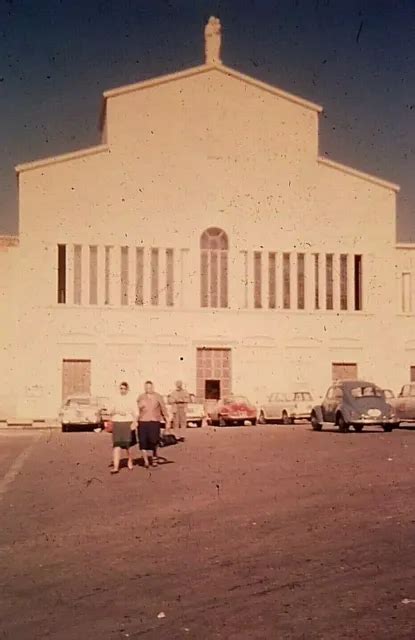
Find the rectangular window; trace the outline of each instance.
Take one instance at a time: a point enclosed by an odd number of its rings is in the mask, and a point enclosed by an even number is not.
[[[411,366],[410,367],[410,382],[415,382],[415,366],[413,365]]]
[[[297,309],[305,309],[305,258],[303,253],[299,253],[297,256]]]
[[[174,249],[167,249],[166,252],[166,302],[167,306],[173,306],[174,302]]]
[[[66,304],[66,245],[58,244],[58,270],[57,293],[57,302],[61,304]]]
[[[283,256],[283,306],[285,310],[290,308],[290,253],[284,253]]]
[[[354,279],[355,301],[355,310],[362,310],[362,255],[354,255]]]
[[[208,307],[209,303],[209,291],[208,282],[209,278],[208,263],[208,251],[201,251],[201,292],[200,290],[201,297],[201,307]]]
[[[333,305],[333,254],[326,254],[326,310],[333,310],[334,306]]]
[[[347,310],[348,306],[348,268],[347,270],[348,262],[348,255],[342,253],[340,256],[340,310]]]
[[[210,307],[218,307],[218,255],[216,251],[210,251]]]
[[[143,297],[144,267],[144,251],[143,247],[136,247],[136,276],[135,299],[135,304],[142,306],[144,301],[143,302]]]
[[[82,272],[82,245],[74,245],[74,304],[81,304],[81,294]]]
[[[254,308],[262,308],[262,284],[261,277],[262,261],[262,257],[261,252],[255,251],[253,256],[254,260]]]
[[[411,274],[408,272],[404,272],[402,275],[402,313],[411,313]]]
[[[358,375],[357,363],[333,362],[332,365],[332,380],[334,381],[338,380],[353,379],[357,379]]]
[[[105,268],[104,277],[104,304],[109,305],[110,303],[110,278],[111,248],[113,248],[109,246],[105,246],[105,259],[104,270]]]
[[[227,251],[221,251],[220,254],[220,308],[227,308],[228,304],[228,255]]]
[[[320,273],[319,264],[319,254],[314,254],[314,298],[315,310],[319,310],[320,306],[320,302],[319,298],[320,296],[320,292],[319,271]]]
[[[98,301],[98,251],[97,246],[90,246],[89,249],[89,303],[92,305],[96,305]]]
[[[122,306],[128,305],[128,298],[129,276],[128,263],[129,255],[129,251],[127,246],[123,246],[121,249],[121,266],[120,264],[121,272],[120,274],[121,278],[121,297],[120,302]]]
[[[276,309],[276,252],[269,252],[268,257],[268,288],[269,286],[268,295],[268,305],[270,309]]]
[[[158,305],[159,301],[159,293],[158,289],[159,275],[159,250],[156,248],[152,248],[151,251],[151,305]]]

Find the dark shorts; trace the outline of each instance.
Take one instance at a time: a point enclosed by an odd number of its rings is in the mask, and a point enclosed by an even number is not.
[[[137,443],[134,431],[131,431],[131,421],[129,422],[113,422],[112,436],[113,446],[116,447],[120,447],[124,449],[127,449]]]
[[[138,433],[139,446],[141,450],[145,450],[150,451],[155,449],[159,445],[161,424],[160,422],[150,421],[148,422],[139,422]]]

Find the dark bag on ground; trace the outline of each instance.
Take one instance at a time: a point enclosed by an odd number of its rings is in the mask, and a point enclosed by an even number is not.
[[[174,434],[162,434],[161,433],[159,446],[162,447],[173,445],[177,444],[179,441]]]

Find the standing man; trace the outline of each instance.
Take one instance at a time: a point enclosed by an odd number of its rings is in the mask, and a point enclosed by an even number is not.
[[[145,468],[149,468],[149,458],[148,454],[150,454],[152,459],[152,466],[157,466],[158,460],[157,451],[160,438],[161,423],[163,419],[168,423],[168,413],[162,396],[154,391],[153,382],[147,381],[144,388],[144,393],[139,396],[137,400],[138,410],[138,434],[139,446],[143,456]]]
[[[173,421],[174,429],[185,429],[187,425],[187,406],[190,401],[190,396],[186,389],[184,389],[182,381],[177,381],[175,390],[169,395],[169,402],[172,406],[173,416]]]

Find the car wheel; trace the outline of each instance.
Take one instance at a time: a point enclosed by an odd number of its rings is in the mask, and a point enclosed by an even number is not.
[[[256,426],[257,422],[257,419],[253,419],[251,420],[250,421],[250,422],[252,426]]]
[[[363,430],[363,425],[354,425],[353,427],[355,432],[361,433]]]
[[[261,409],[258,419],[258,423],[261,424],[267,424],[267,420],[266,419],[263,411]]]
[[[202,426],[202,420],[199,420],[195,422],[197,428],[201,428]]]
[[[288,415],[286,411],[283,411],[282,416],[282,422],[285,426],[286,425],[292,424],[291,418]]]
[[[226,422],[224,418],[220,417],[219,420],[218,425],[221,427],[225,427],[227,423]]]
[[[322,429],[322,424],[318,422],[317,418],[315,414],[313,414],[310,421],[311,423],[312,430],[317,431],[321,431]]]
[[[67,424],[62,424],[62,432],[67,433],[69,430],[69,428]]]
[[[383,428],[384,432],[392,432],[393,430],[393,425],[383,425]]]
[[[344,419],[344,418],[341,414],[338,418],[338,426],[339,430],[341,433],[345,433],[349,431],[349,426]]]

